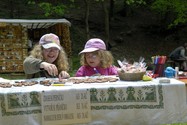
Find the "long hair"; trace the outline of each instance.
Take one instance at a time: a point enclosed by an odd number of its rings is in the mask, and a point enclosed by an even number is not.
[[[114,59],[110,51],[104,50],[97,50],[99,51],[95,51],[94,53],[95,55],[96,53],[97,57],[98,55],[101,61],[100,65],[101,64],[100,66],[103,68],[108,68],[109,67],[113,64],[114,60],[113,62]],[[87,61],[86,60],[84,52],[82,55],[81,53],[81,57],[80,61],[81,65],[86,65],[84,66],[88,65]]]
[[[60,49],[57,59],[53,62],[55,63],[52,63],[56,65],[59,72],[64,71],[68,71],[69,69],[69,65],[68,61],[67,56],[63,48],[61,48],[61,51]],[[38,59],[44,60],[43,54],[42,53],[43,47],[41,45],[37,44],[36,44],[33,49],[30,53],[30,55]]]

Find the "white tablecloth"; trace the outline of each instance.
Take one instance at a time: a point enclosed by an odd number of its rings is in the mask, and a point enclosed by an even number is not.
[[[0,110],[0,125],[42,125],[42,113],[40,100],[38,103],[31,103],[32,100],[28,100],[28,97],[38,95],[39,97],[42,91],[49,92],[53,90],[58,91],[72,91],[76,89],[87,89],[90,91],[91,109],[91,122],[87,123],[89,125],[156,125],[170,123],[178,123],[187,122],[187,105],[186,88],[184,83],[175,79],[169,79],[172,81],[169,83],[164,83],[162,84],[157,81],[160,79],[154,79],[153,81],[145,82],[141,81],[133,82],[122,81],[102,83],[82,84],[74,84],[70,86],[47,86],[39,85],[19,87],[4,88],[0,88],[0,99],[1,103]],[[17,104],[19,101],[19,105]]]

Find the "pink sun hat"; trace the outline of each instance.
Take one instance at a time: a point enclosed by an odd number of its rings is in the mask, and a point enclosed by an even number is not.
[[[106,50],[106,46],[104,42],[105,41],[100,40],[102,39],[97,38],[93,38],[89,40],[88,40],[86,44],[85,45],[84,50],[82,50],[79,54],[90,52],[93,52],[99,50]]]
[[[59,49],[60,51],[61,49],[60,41],[58,36],[52,33],[47,34],[43,35],[40,39],[39,44],[43,46],[42,47],[46,49],[54,47]]]

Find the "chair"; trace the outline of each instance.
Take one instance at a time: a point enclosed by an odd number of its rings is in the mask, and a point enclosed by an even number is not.
[[[168,60],[166,62],[168,65],[175,69],[175,67],[179,67],[180,68],[178,69],[183,71],[184,69],[183,64],[184,60],[185,62],[186,60],[182,58],[180,59],[172,59],[168,58]]]

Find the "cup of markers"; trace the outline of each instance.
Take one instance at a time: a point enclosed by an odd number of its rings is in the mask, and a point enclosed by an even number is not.
[[[165,56],[153,56],[151,57],[153,64],[165,64],[167,57]]]

